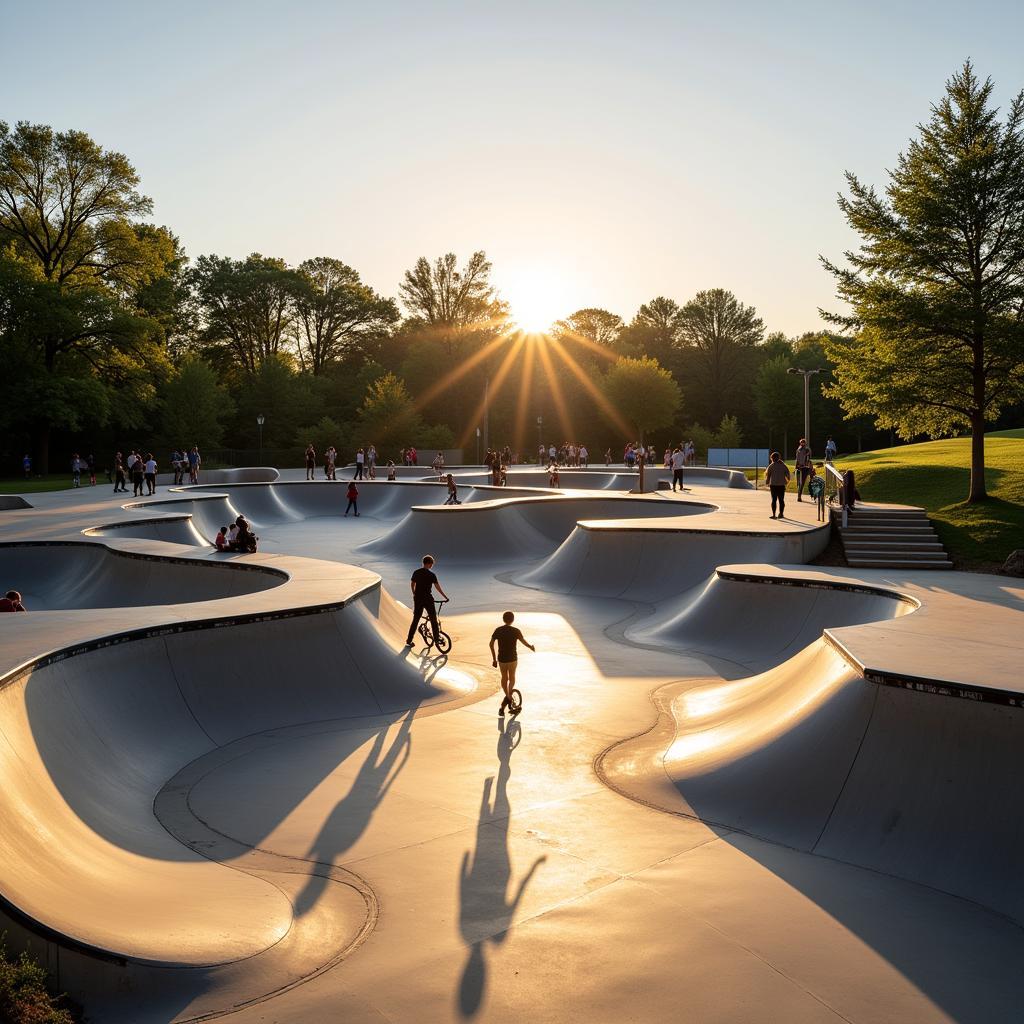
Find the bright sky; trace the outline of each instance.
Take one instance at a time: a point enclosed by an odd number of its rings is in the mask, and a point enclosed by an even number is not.
[[[312,255],[333,255],[352,265],[379,291],[394,296],[402,273],[418,257],[485,248],[495,267],[495,282],[525,327],[537,327],[587,305],[600,305],[630,319],[640,304],[661,293],[682,302],[701,288],[724,286],[758,309],[769,328],[793,334],[820,327],[816,308],[833,304],[831,280],[817,264],[819,252],[836,257],[852,242],[834,202],[846,168],[878,184],[949,76],[967,57],[995,80],[1000,104],[1024,85],[1020,53],[1024,8],[1011,2],[745,2],[517,0],[510,2],[182,2],[170,4],[4,0],[0,118],[78,128],[131,157],[155,203],[155,219],[177,231],[190,255],[264,253],[296,263]]]

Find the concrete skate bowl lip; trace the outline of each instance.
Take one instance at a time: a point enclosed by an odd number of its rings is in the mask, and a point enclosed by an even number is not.
[[[141,519],[124,520],[86,528],[81,531],[85,537],[108,537],[114,539],[141,539],[183,544],[213,549],[213,544],[204,537],[194,525],[192,513],[180,513]]]
[[[452,562],[488,557],[496,563],[543,559],[558,549],[583,521],[604,522],[603,518],[591,518],[603,512],[615,523],[641,525],[653,520],[689,518],[714,513],[719,507],[707,501],[665,501],[644,496],[556,493],[490,498],[479,501],[468,501],[458,506],[438,505],[415,505],[386,533],[356,548],[359,553],[388,557],[420,557],[425,550]]]
[[[394,603],[382,590],[379,575],[355,567],[318,563],[348,585],[337,599],[298,607],[263,609],[235,614],[175,621],[145,619],[146,624],[113,633],[96,633],[87,621],[67,645],[38,653],[20,663],[0,667],[0,692],[7,692],[2,728],[10,748],[4,759],[24,762],[20,818],[31,835],[36,803],[44,825],[39,834],[59,836],[83,828],[100,839],[101,849],[111,847],[129,858],[130,876],[139,872],[130,862],[141,857],[153,860],[157,878],[162,862],[201,863],[228,872],[237,854],[221,856],[205,852],[208,842],[192,844],[178,834],[189,830],[173,817],[169,825],[159,814],[141,832],[139,824],[108,824],[103,786],[119,788],[109,780],[133,776],[123,768],[139,756],[140,742],[148,751],[165,745],[150,779],[140,772],[146,800],[127,800],[132,813],[143,813],[153,799],[147,787],[166,787],[169,780],[212,752],[225,751],[231,744],[264,735],[285,735],[290,730],[336,724],[352,729],[351,721],[396,720],[400,714],[410,716],[423,706],[473,699],[478,687],[439,687],[429,680],[426,688],[417,667],[402,659],[394,677],[380,678],[379,665],[392,664],[399,642],[392,643]],[[84,913],[79,917],[51,897],[17,900],[18,884],[9,882],[0,893],[0,905],[11,920],[35,935],[93,959],[120,965],[132,964],[162,968],[207,968],[241,962],[276,948],[292,926],[283,920],[284,906],[269,913],[267,898],[280,901],[277,895],[263,891],[255,922],[225,946],[211,943],[208,924],[205,940],[199,928],[187,954],[172,955],[171,939],[134,938],[135,932],[108,925],[97,926],[103,915]],[[229,696],[210,694],[207,677],[200,672],[211,644],[223,646],[226,626],[250,631],[233,639],[245,647],[244,636],[275,626],[294,634],[297,621],[300,634],[334,653],[339,643],[350,652],[342,667],[353,675],[353,689],[328,680],[326,703],[320,689],[301,698],[263,681],[268,700],[266,707],[249,707],[241,714],[218,718],[217,706],[226,707]],[[153,716],[140,739],[124,741],[138,749],[123,755],[114,735],[106,735],[100,725],[112,723],[126,706],[130,715],[165,707],[169,698],[181,699],[185,710]],[[138,655],[147,666],[146,693],[161,685],[165,696],[143,700],[129,696],[139,684],[139,658],[108,651],[138,641],[172,659],[164,671],[141,648]],[[163,744],[159,738],[173,733],[173,722],[184,723],[201,741],[196,751],[177,742]],[[267,679],[290,654],[286,644],[269,641],[276,649],[269,660],[265,651],[251,651],[248,666],[274,660]],[[40,865],[61,861],[61,850],[79,849],[79,843],[50,841]],[[70,734],[80,733],[87,738],[76,741],[86,756],[61,753],[68,741],[68,719],[83,719]],[[105,752],[107,782],[99,778],[88,752]],[[331,876],[358,890],[362,883],[355,874],[339,869]],[[244,865],[240,873],[245,884],[225,875],[235,895],[249,883]],[[318,617],[326,614],[336,623],[341,615],[349,625],[326,629]],[[163,837],[164,845],[154,854],[146,837],[147,831]],[[282,923],[269,942],[262,941],[270,920]],[[47,887],[26,883],[25,894],[45,892]],[[223,923],[225,910],[211,909],[210,920]],[[183,647],[174,638],[195,637],[202,642]],[[57,806],[65,808],[56,824],[47,816]],[[371,889],[362,896],[371,912],[374,901]],[[13,868],[12,880],[25,875],[25,865]],[[113,936],[115,941],[91,941],[90,930],[99,938]],[[314,572],[310,579],[323,583],[322,572]],[[9,841],[16,847],[25,841],[15,835]],[[27,777],[50,781],[42,783],[25,782]],[[367,627],[376,639],[367,645]],[[246,693],[251,692],[249,678],[243,678]],[[88,701],[89,693],[108,700]],[[236,679],[226,689],[239,689]],[[139,699],[142,712],[131,707]],[[88,655],[103,661],[87,663]],[[257,685],[252,700],[261,695]],[[313,969],[307,964],[302,978]],[[171,853],[166,851],[169,832]],[[47,804],[42,797],[59,801]],[[57,925],[63,916],[68,925]],[[358,934],[364,937],[365,921]],[[40,866],[44,879],[48,868]]]
[[[34,507],[23,497],[19,495],[0,495],[0,511],[12,511],[17,510],[30,509]]]
[[[272,566],[236,561],[226,562],[177,557],[118,548],[106,543],[82,541],[0,541],[0,574],[11,582],[4,584],[20,591],[31,613],[76,610],[187,605],[236,598],[278,588],[289,581],[288,573]]]

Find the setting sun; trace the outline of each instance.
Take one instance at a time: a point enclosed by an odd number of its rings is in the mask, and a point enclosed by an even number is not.
[[[538,266],[503,272],[500,287],[501,295],[509,302],[512,318],[517,327],[527,333],[546,333],[554,322],[569,315],[573,310],[566,305],[571,289],[565,275],[551,267]]]

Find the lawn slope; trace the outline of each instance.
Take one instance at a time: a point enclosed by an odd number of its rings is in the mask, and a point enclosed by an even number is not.
[[[964,503],[969,490],[970,438],[940,440],[837,458],[837,468],[856,470],[858,492],[865,501],[897,502],[926,508],[946,549],[959,567],[986,570],[999,567],[1013,549],[1024,547],[1024,429],[986,435],[986,483],[990,500],[971,507]]]

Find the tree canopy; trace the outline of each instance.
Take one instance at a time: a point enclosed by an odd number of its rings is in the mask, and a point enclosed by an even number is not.
[[[617,360],[604,377],[603,390],[613,408],[619,411],[636,431],[641,442],[648,432],[670,425],[679,411],[682,393],[670,373],[649,357],[634,358],[625,357]]]

